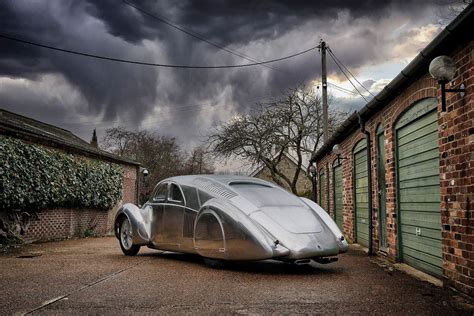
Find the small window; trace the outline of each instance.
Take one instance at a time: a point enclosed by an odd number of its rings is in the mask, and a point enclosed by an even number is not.
[[[167,194],[167,183],[163,183],[157,188],[155,194],[153,198],[154,201],[165,201]]]
[[[171,184],[170,186],[169,199],[170,201],[183,203],[184,200],[180,189],[176,184]]]

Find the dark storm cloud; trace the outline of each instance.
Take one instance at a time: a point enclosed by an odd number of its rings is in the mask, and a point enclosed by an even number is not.
[[[142,117],[132,110],[134,106],[145,110],[152,107],[156,94],[155,88],[157,79],[156,69],[117,64],[90,59],[86,59],[22,44],[0,40],[0,75],[15,78],[27,78],[39,80],[40,76],[47,74],[54,74],[65,77],[71,84],[74,89],[79,89],[87,102],[88,106],[83,110],[95,115],[104,114],[105,118],[113,118],[120,112],[128,112],[138,120]],[[28,1],[2,1],[0,10],[1,14],[0,27],[2,33],[59,47],[65,47],[105,55],[111,55],[117,52],[129,52],[125,55],[133,56],[133,49],[125,43],[116,40],[107,33],[100,29],[101,22],[90,17],[87,13],[94,9],[86,2],[68,1],[32,2]],[[148,58],[146,51],[140,58]],[[8,107],[8,103],[2,105]]]
[[[99,1],[89,0],[88,5],[86,9],[86,13],[94,16],[105,23],[107,29],[111,35],[120,37],[129,42],[136,44],[145,39],[153,39],[159,37],[163,32],[156,25],[156,21],[140,13],[120,0],[103,0]],[[160,12],[161,9],[158,2],[154,7],[152,12]]]
[[[318,19],[322,21],[328,21],[336,19],[341,10],[347,10],[353,18],[368,17],[375,19],[383,17],[389,10],[394,9],[407,12],[431,1],[402,0],[396,1],[381,1],[369,0],[361,1],[333,0],[321,1],[307,0],[303,1],[293,0],[266,0],[252,1],[230,0],[208,0],[166,1],[107,0],[103,1],[90,1],[91,8],[90,13],[103,20],[111,34],[121,37],[131,42],[136,42],[145,38],[149,39],[158,36],[169,27],[141,13],[126,3],[137,6],[149,13],[165,19],[170,22],[189,27],[209,39],[218,41],[223,44],[228,45],[244,44],[252,41],[261,39],[268,40],[282,35],[311,19]]]
[[[104,128],[109,125],[100,121],[122,120],[131,126],[140,126],[139,122],[145,122],[147,128],[161,128],[180,137],[185,126],[186,135],[203,130],[225,116],[225,111],[246,112],[259,100],[274,96],[291,87],[319,77],[319,55],[315,51],[292,60],[270,65],[277,70],[260,67],[225,70],[171,70],[120,64],[64,54],[0,39],[0,77],[31,79],[29,85],[42,87],[44,93],[23,94],[14,89],[0,89],[0,106],[26,113],[27,103],[36,103],[30,108],[37,108],[43,103],[41,117],[51,116],[50,122],[82,131],[97,126]],[[386,39],[380,37],[379,20],[401,12],[409,18],[418,16],[427,9],[417,1],[255,1],[239,1],[202,0],[198,1],[129,1],[146,10],[201,34],[208,39],[261,60],[283,56],[315,46],[321,36],[331,39],[331,47],[347,65],[357,67],[382,58],[388,49],[381,47]],[[55,46],[113,57],[162,63],[196,65],[239,64],[249,62],[187,35],[141,13],[119,0],[95,1],[45,1],[8,0],[0,2],[0,32],[10,35]],[[63,116],[75,114],[87,119],[81,129],[64,123]],[[47,77],[48,85],[40,85],[45,76],[54,76],[63,79],[67,84],[57,86]],[[330,73],[335,75],[338,71],[333,64],[328,64]],[[75,93],[81,96],[64,102],[67,96]],[[147,120],[152,113],[157,113],[156,122]],[[48,93],[59,96],[53,100],[46,97]],[[209,121],[202,124],[202,116]],[[8,84],[19,85],[13,81]]]

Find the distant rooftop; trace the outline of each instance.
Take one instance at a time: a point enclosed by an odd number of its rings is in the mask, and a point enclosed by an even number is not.
[[[0,134],[15,137],[53,147],[57,147],[62,149],[84,154],[105,160],[128,164],[139,165],[139,163],[128,159],[126,159],[99,149],[85,141],[68,130],[49,124],[24,116],[5,110],[0,108]]]

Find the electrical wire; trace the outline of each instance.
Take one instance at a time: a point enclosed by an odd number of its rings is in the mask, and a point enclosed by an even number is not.
[[[259,63],[260,61],[243,53],[230,49],[220,44],[205,38],[204,35],[179,25],[167,19],[161,15],[154,14],[126,0],[122,0],[123,3],[150,17],[159,21],[190,36],[207,43],[217,48],[225,51],[234,55],[255,63]],[[344,88],[328,82],[328,84],[332,85],[335,89],[349,94],[356,95],[353,91],[348,90]],[[269,66],[265,64],[260,66],[262,66],[276,71],[283,72],[282,70],[275,68]]]
[[[155,14],[151,13],[140,7],[126,0],[122,0],[123,3],[135,9],[143,14],[148,16],[161,22],[190,36],[209,44],[217,48],[239,57],[251,62],[258,63],[262,61],[253,58],[240,52],[230,49],[220,44],[205,38],[204,35],[186,28],[166,19],[165,17]],[[282,71],[264,64],[260,65],[262,66],[276,71]]]
[[[329,53],[333,59],[337,60],[348,73],[354,78],[357,83],[373,97],[375,97],[375,95],[370,92],[353,74],[351,72],[340,60],[333,52],[329,47],[328,49]]]
[[[354,84],[346,73],[339,64],[332,54],[329,54],[337,66],[347,79],[354,88],[365,101],[368,102],[368,101],[364,95],[360,92],[356,85],[354,85]]]
[[[267,64],[285,60],[299,56],[309,52],[318,48],[318,46],[315,46],[300,52],[287,56],[266,61],[246,64],[229,65],[209,66],[187,65],[163,64],[137,61],[103,56],[82,52],[47,45],[40,43],[17,38],[3,34],[0,34],[0,38],[18,42],[25,44],[36,46],[48,49],[62,52],[81,56],[111,61],[138,65],[168,68],[193,69],[218,69],[235,68],[248,67]]]
[[[340,92],[344,92],[344,93],[353,95],[353,96],[358,94],[354,92],[339,86],[334,84],[330,82],[327,82],[328,85],[332,86],[332,88],[333,88],[340,91]],[[318,81],[320,82],[319,79]]]

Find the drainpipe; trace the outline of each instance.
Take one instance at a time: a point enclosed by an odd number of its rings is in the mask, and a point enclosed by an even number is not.
[[[373,255],[373,244],[372,240],[373,230],[373,224],[372,219],[373,215],[372,204],[372,175],[371,152],[371,143],[370,132],[365,129],[365,123],[359,113],[358,115],[360,128],[361,132],[365,134],[366,141],[367,145],[367,158],[368,180],[368,214],[369,222],[368,226],[369,228],[368,249],[368,255]]]

